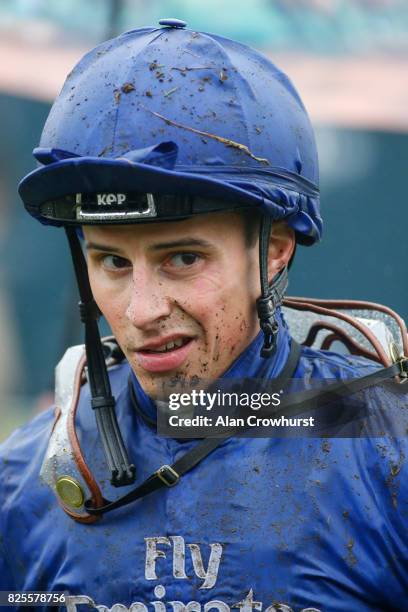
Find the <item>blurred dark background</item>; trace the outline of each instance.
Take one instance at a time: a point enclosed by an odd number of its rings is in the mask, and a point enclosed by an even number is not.
[[[159,18],[171,16],[186,20],[189,27],[218,33],[250,44],[270,56],[294,81],[316,128],[321,168],[321,186],[325,233],[322,243],[311,249],[300,247],[291,274],[289,294],[329,298],[353,298],[385,303],[408,319],[407,238],[408,212],[405,200],[405,176],[408,156],[408,3],[404,0],[236,0],[199,2],[195,0],[60,0],[2,0],[0,7],[0,122],[1,128],[0,151],[0,318],[1,340],[0,367],[0,441],[14,427],[52,400],[53,368],[68,345],[82,341],[76,306],[77,297],[63,231],[43,228],[25,213],[16,191],[19,180],[35,166],[31,151],[36,146],[52,101],[74,63],[92,46],[125,30],[158,22]]]

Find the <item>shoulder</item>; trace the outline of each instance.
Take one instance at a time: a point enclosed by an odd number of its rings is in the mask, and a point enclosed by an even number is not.
[[[5,442],[0,445],[0,588],[5,585],[9,588],[13,581],[9,573],[12,563],[7,562],[10,546],[22,540],[30,531],[35,516],[45,516],[44,508],[48,506],[51,500],[51,493],[41,483],[39,475],[40,469],[54,421],[54,410],[50,408],[37,416],[32,420],[15,431]]]
[[[1,482],[5,485],[9,486],[12,479],[12,475],[15,471],[21,476],[26,465],[32,465],[40,461],[53,426],[55,418],[55,410],[51,407],[35,417],[24,425],[13,432],[0,446],[0,464]]]
[[[32,420],[15,431],[5,442],[0,445],[0,496],[1,518],[3,522],[12,508],[24,508],[29,501],[41,495],[44,490],[39,477],[40,469],[54,422],[54,409],[50,408],[37,416]]]
[[[348,354],[342,354],[331,351],[313,349],[302,345],[300,359],[294,377],[347,379],[367,375],[382,367],[377,363],[366,358]]]
[[[301,354],[294,378],[300,378],[306,381],[332,380],[347,381],[354,379],[363,379],[373,373],[380,372],[385,367],[380,364],[363,357],[320,350],[315,350],[302,346]],[[367,383],[357,387],[350,386],[348,391],[338,396],[347,399],[348,396],[354,400],[354,408],[357,409],[360,403],[373,408],[366,416],[372,419],[374,415],[380,422],[388,422],[388,428],[402,420],[408,424],[408,384],[396,382],[393,377],[378,382],[367,379]],[[404,424],[399,435],[405,437],[407,432]],[[377,435],[382,435],[384,427],[380,427]],[[393,428],[393,432],[396,436],[398,429]]]
[[[408,512],[408,481],[406,477],[408,454],[408,383],[398,383],[392,378],[377,384],[370,384],[358,391],[350,392],[336,400],[342,416],[343,426],[338,429],[335,436],[335,442],[339,449],[350,448],[360,468],[372,477],[381,481],[385,493],[391,491],[393,502],[395,491],[399,492],[406,512]],[[345,355],[303,347],[295,377],[305,379],[324,379],[347,380],[364,377],[382,368],[379,364],[364,358],[351,355]],[[324,404],[317,416],[322,417],[325,410],[333,411],[337,404]]]
[[[75,416],[75,429],[82,440],[92,438],[96,435],[95,417],[92,410],[87,410],[85,405],[90,403],[90,394],[89,385],[83,380],[83,366],[76,368],[60,369],[59,389],[56,389],[56,408],[50,408],[38,415],[11,434],[7,440],[0,445],[0,505],[2,509],[3,518],[6,511],[29,504],[35,500],[40,499],[50,491],[40,479],[41,468],[50,442],[51,436],[62,411],[72,411],[76,405],[81,405]],[[108,372],[113,395],[117,398],[126,391],[129,369],[127,361],[109,368]],[[73,392],[76,383],[80,386],[77,396]],[[63,359],[58,366],[62,366]],[[118,408],[122,405],[119,401]]]

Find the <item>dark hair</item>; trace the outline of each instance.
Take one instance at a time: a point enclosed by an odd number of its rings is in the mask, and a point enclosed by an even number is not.
[[[258,209],[252,208],[245,208],[239,213],[242,215],[244,226],[245,244],[247,248],[253,247],[256,243],[259,233],[261,214]]]
[[[260,211],[257,209],[250,208],[244,208],[241,212],[244,224],[245,244],[247,248],[251,248],[255,245],[258,238],[259,234],[261,215]],[[295,243],[294,251],[288,263],[288,270],[292,266],[296,251],[297,243]]]

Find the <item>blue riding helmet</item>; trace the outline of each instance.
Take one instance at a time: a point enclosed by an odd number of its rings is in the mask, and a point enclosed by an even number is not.
[[[100,45],[86,55],[71,72],[48,117],[39,146],[33,153],[41,165],[22,180],[19,191],[28,212],[44,223],[59,225],[71,223],[122,223],[152,220],[252,205],[259,207],[274,220],[285,218],[302,244],[312,244],[321,237],[322,223],[319,211],[318,164],[314,135],[302,101],[288,78],[264,56],[245,45],[219,36],[190,30],[177,20],[161,20],[165,27],[136,29]],[[152,216],[143,193],[182,196],[185,203],[173,204],[162,197]],[[125,194],[125,200],[110,198],[109,204],[104,194]],[[203,197],[213,202],[204,204]],[[98,202],[95,194],[103,194]]]

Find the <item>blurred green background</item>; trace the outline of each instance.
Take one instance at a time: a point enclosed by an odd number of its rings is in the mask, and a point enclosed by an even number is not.
[[[16,192],[19,179],[35,167],[31,152],[37,143],[51,103],[71,65],[89,48],[118,32],[149,24],[157,24],[159,18],[173,16],[187,21],[189,27],[233,37],[265,52],[294,79],[315,123],[321,167],[322,210],[325,221],[324,241],[313,249],[300,248],[291,273],[289,294],[331,298],[355,298],[385,303],[408,319],[408,282],[406,273],[408,212],[405,200],[405,175],[408,157],[408,88],[406,74],[408,63],[408,2],[400,0],[290,0],[214,1],[176,0],[143,2],[139,0],[2,0],[0,7],[0,29],[3,66],[0,70],[0,206],[2,217],[0,228],[0,328],[2,332],[0,362],[0,440],[22,421],[52,401],[53,368],[68,345],[82,341],[76,306],[76,292],[64,235],[57,229],[45,229],[25,214]]]

